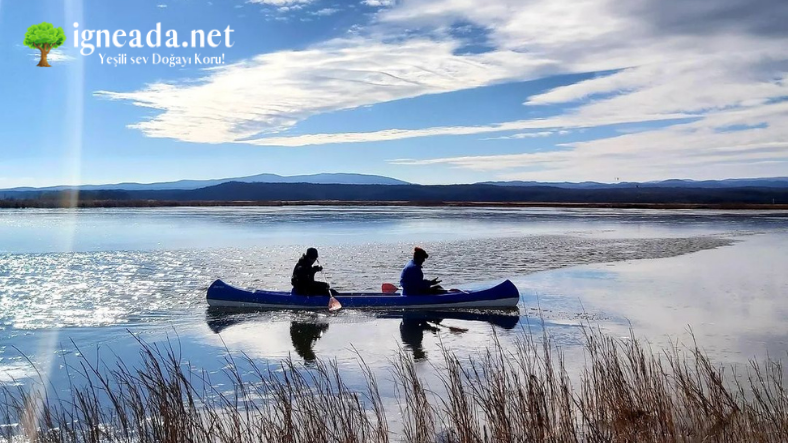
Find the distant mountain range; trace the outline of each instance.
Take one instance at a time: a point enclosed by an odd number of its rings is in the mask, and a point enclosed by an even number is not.
[[[56,186],[39,188],[22,187],[0,190],[0,198],[14,197],[19,193],[58,191],[77,189],[81,191],[111,190],[134,191],[195,190],[233,182],[250,183],[291,183],[353,185],[410,185],[411,183],[385,176],[347,173],[328,173],[309,175],[285,176],[268,173],[242,177],[202,180],[185,180],[145,184],[137,183],[125,183],[98,185],[66,186]],[[611,189],[634,188],[685,188],[720,189],[750,187],[769,188],[788,188],[788,177],[776,177],[772,178],[754,178],[698,181],[686,179],[673,179],[661,181],[608,183],[592,182],[557,182],[511,181],[481,182],[474,185],[492,185],[502,187],[549,187],[567,189]]]
[[[686,179],[673,179],[661,181],[643,182],[622,182],[618,183],[582,182],[555,182],[515,181],[493,182],[485,182],[479,183],[500,186],[516,186],[520,187],[547,186],[569,189],[591,189],[656,187],[663,188],[697,188],[708,189],[754,187],[771,188],[788,188],[788,177],[777,177],[775,178],[759,178],[737,179],[713,180],[698,181]]]
[[[145,184],[135,183],[125,183],[98,185],[66,186],[56,186],[40,188],[23,187],[0,190],[2,192],[56,191],[74,189],[79,189],[84,191],[101,190],[125,190],[130,191],[153,190],[190,190],[203,188],[231,182],[258,183],[299,183],[322,184],[356,184],[379,185],[402,185],[410,183],[404,181],[382,176],[361,174],[341,173],[323,173],[323,174],[288,176],[282,176],[274,174],[262,174],[243,177],[202,180],[185,180]]]
[[[150,202],[181,204],[192,202],[276,202],[289,201],[408,202],[427,204],[452,202],[529,203],[558,203],[711,204],[715,205],[738,204],[788,204],[788,178],[735,179],[712,181],[670,180],[658,182],[609,184],[594,182],[571,183],[505,182],[447,185],[417,185],[386,177],[356,174],[325,174],[285,177],[273,174],[261,174],[256,176],[214,180],[186,180],[174,182],[147,184],[127,183],[111,185],[95,185],[78,187],[22,188],[0,191],[0,200],[5,208],[21,205],[56,205],[69,201],[78,190],[80,202],[105,202],[109,205],[144,205]]]

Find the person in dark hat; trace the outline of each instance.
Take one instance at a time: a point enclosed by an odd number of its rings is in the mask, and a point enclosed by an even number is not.
[[[324,282],[315,281],[315,274],[323,270],[322,266],[315,266],[314,264],[318,257],[318,251],[314,248],[308,248],[306,252],[298,261],[294,268],[291,280],[293,288],[293,292],[299,295],[329,295],[329,293],[336,295],[336,291],[330,288],[329,284]]]
[[[413,260],[409,261],[402,271],[400,281],[400,285],[403,289],[402,291],[403,295],[416,295],[441,294],[448,292],[439,285],[440,279],[425,280],[423,275],[422,266],[424,262],[429,256],[425,250],[417,246],[414,250]]]

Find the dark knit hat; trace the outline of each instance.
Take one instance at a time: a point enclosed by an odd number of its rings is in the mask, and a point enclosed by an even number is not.
[[[318,253],[317,249],[313,248],[308,248],[305,255],[309,258],[316,259],[318,258]]]
[[[425,259],[429,257],[428,253],[423,249],[419,247],[415,247],[414,250],[414,258],[422,257],[425,258]]]

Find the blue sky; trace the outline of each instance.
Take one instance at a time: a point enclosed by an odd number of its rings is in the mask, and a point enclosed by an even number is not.
[[[328,172],[351,172],[386,175],[418,183],[453,183],[489,180],[596,181],[642,181],[675,178],[707,179],[788,175],[788,53],[786,23],[788,8],[780,1],[719,0],[711,6],[702,0],[644,0],[636,4],[623,0],[490,0],[482,3],[465,0],[112,0],[0,0],[0,103],[2,107],[0,187],[88,183],[145,182],[241,176],[267,172],[288,175]],[[185,38],[195,29],[233,29],[233,48],[97,48],[91,56],[81,56],[73,38],[75,20],[81,29],[152,30],[158,22]],[[28,26],[45,21],[64,28],[69,41],[50,57],[53,68],[38,68],[36,51],[21,45]],[[192,57],[225,55],[226,64],[209,69],[203,66],[104,65],[98,54],[152,57],[152,53]]]

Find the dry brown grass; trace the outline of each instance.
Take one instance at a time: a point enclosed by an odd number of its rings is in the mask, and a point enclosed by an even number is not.
[[[417,373],[417,364],[403,352],[391,364],[402,428],[391,434],[387,412],[372,371],[359,356],[361,372],[368,386],[360,391],[348,388],[336,364],[320,362],[307,369],[287,360],[275,368],[262,368],[244,356],[240,365],[229,356],[224,376],[233,381],[231,392],[219,390],[208,374],[185,365],[181,354],[168,344],[162,347],[140,342],[143,364],[138,368],[129,368],[119,359],[112,367],[83,360],[68,370],[77,372],[84,382],[71,387],[69,399],[52,398],[45,389],[7,388],[0,389],[0,421],[19,424],[0,428],[0,440],[46,442],[387,442],[391,440],[413,442],[779,442],[788,441],[788,400],[779,361],[753,362],[741,375],[714,365],[695,344],[688,348],[677,346],[657,354],[633,337],[625,340],[613,339],[589,328],[586,335],[586,367],[574,379],[569,376],[562,357],[546,336],[521,335],[513,348],[497,342],[474,358],[462,359],[446,348],[438,372],[443,386],[427,386]]]

